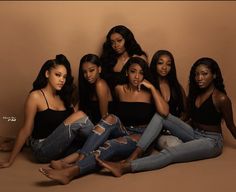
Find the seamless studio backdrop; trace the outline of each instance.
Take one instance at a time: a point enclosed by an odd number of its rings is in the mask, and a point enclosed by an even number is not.
[[[0,21],[1,25],[0,36],[0,52],[1,78],[0,85],[1,89],[0,100],[0,136],[15,137],[17,130],[23,122],[24,115],[23,111],[25,99],[32,87],[32,83],[38,73],[41,66],[46,60],[54,58],[56,54],[62,53],[65,54],[71,63],[76,84],[77,82],[78,65],[81,57],[87,53],[91,53],[100,54],[105,37],[110,28],[116,25],[121,24],[127,26],[134,34],[136,39],[142,47],[147,53],[150,60],[155,51],[162,49],[166,49],[172,52],[175,58],[176,62],[178,77],[181,83],[187,91],[188,79],[189,70],[194,61],[200,57],[206,56],[214,58],[220,65],[224,78],[227,92],[233,103],[234,114],[235,113],[236,99],[236,89],[235,85],[236,79],[236,67],[235,63],[236,49],[236,27],[235,23],[236,17],[236,2],[218,1],[214,2],[208,1],[193,2],[161,1],[119,1],[100,1],[42,2],[38,1],[34,2],[6,2],[0,2]]]

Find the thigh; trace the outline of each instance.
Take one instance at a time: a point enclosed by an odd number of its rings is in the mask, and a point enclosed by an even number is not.
[[[172,133],[171,134],[177,137],[183,141],[186,142],[194,139],[194,131],[192,127],[180,119],[170,114],[164,119],[163,124],[163,126],[168,130]]]

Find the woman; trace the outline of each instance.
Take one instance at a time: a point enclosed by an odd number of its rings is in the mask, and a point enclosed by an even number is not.
[[[185,92],[183,88],[179,82],[177,78],[175,61],[172,53],[166,50],[158,50],[153,56],[151,61],[150,68],[152,75],[154,78],[155,82],[154,84],[160,92],[165,100],[169,105],[169,110],[171,114],[185,121],[187,120],[187,100]],[[163,129],[162,134],[158,139],[158,148],[161,149],[172,146],[182,143],[178,138],[173,136],[165,129]]]
[[[53,169],[45,168],[41,168],[40,171],[46,176],[63,184],[67,184],[73,179],[77,177],[88,173],[94,171],[98,168],[96,163],[95,156],[98,156],[102,159],[123,159],[129,156],[136,147],[137,142],[147,126],[154,113],[156,112],[163,116],[167,116],[169,111],[168,105],[161,96],[159,92],[154,87],[151,82],[149,70],[147,63],[142,58],[136,57],[131,57],[122,70],[122,84],[116,86],[115,89],[117,100],[116,110],[115,115],[110,115],[103,119],[105,120],[99,122],[93,133],[89,137],[84,146],[80,151],[84,158],[76,159],[74,163],[64,163],[57,167],[53,167]],[[101,145],[96,151],[91,151],[91,145],[95,145],[94,143]],[[141,112],[145,110],[145,114]],[[106,139],[110,138],[110,140]]]
[[[60,54],[54,59],[50,59],[44,63],[36,79],[33,84],[33,88],[26,100],[25,105],[25,120],[23,125],[19,130],[13,149],[7,161],[0,163],[0,168],[3,168],[11,166],[28,138],[30,138],[30,145],[34,153],[36,160],[42,163],[50,162],[51,160],[60,158],[66,155],[67,148],[72,145],[77,144],[72,142],[79,135],[88,136],[92,129],[92,126],[81,126],[88,122],[87,121],[82,112],[75,112],[71,103],[73,88],[73,78],[71,74],[71,70],[70,63],[64,55]]]
[[[230,99],[226,94],[220,69],[216,61],[210,58],[199,58],[193,65],[190,72],[189,83],[189,91],[188,100],[190,107],[190,114],[191,120],[190,125],[175,117],[170,114],[164,119],[157,114],[153,122],[162,120],[164,126],[174,135],[180,138],[184,143],[163,150],[159,153],[147,157],[134,160],[129,162],[119,163],[106,162],[98,159],[100,165],[107,168],[116,176],[120,176],[126,173],[153,170],[162,168],[172,163],[185,162],[209,158],[213,158],[219,156],[222,152],[223,146],[223,142],[221,124],[221,120],[224,119],[228,128],[234,137],[236,139],[236,128],[233,119],[232,107]],[[146,129],[145,133],[153,133],[158,131],[150,126],[150,130]]]
[[[137,42],[132,32],[126,27],[122,25],[118,25],[112,28],[111,28],[106,37],[106,41],[103,45],[103,50],[101,56],[102,65],[103,71],[103,75],[104,79],[108,82],[112,90],[113,90],[116,85],[118,84],[120,77],[121,71],[123,67],[130,57],[135,56],[141,57],[142,58],[147,61],[147,56],[145,52],[143,51],[141,47]]]

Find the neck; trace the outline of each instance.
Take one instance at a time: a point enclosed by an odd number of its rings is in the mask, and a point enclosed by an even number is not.
[[[134,92],[138,91],[138,87],[131,85],[133,84],[128,83],[128,85],[127,83],[125,87],[128,89],[126,90],[129,90],[130,92]]]
[[[48,83],[47,86],[42,89],[49,94],[50,94],[54,97],[58,96],[57,95],[57,94],[56,90],[52,88]]]

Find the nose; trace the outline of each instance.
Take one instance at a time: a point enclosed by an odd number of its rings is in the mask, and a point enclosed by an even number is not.
[[[197,81],[201,81],[203,78],[203,76],[201,75],[196,75],[196,79]]]
[[[140,78],[139,77],[139,73],[136,73],[135,76],[136,79]]]

